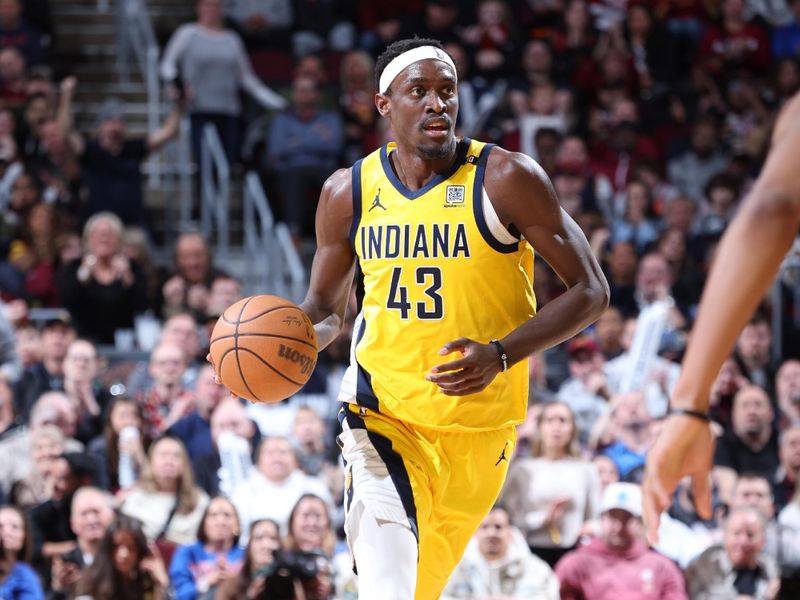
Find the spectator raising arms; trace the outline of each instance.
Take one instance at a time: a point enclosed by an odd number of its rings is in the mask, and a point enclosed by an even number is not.
[[[95,120],[96,136],[88,141],[72,128],[72,100],[78,82],[75,77],[67,77],[61,84],[61,101],[66,118],[65,122],[74,151],[80,158],[88,193],[88,198],[81,215],[82,219],[86,219],[97,213],[107,211],[116,214],[125,225],[146,226],[143,200],[141,166],[146,157],[151,153],[156,152],[178,135],[183,109],[183,101],[178,101],[161,126],[142,137],[128,137],[125,117],[126,105],[117,98],[107,98],[100,108]]]
[[[145,430],[152,438],[163,433],[177,421],[191,412],[194,402],[194,396],[183,387],[182,378],[187,366],[185,353],[178,345],[166,342],[162,342],[154,348],[150,355],[149,372],[153,383],[136,397],[143,408]]]

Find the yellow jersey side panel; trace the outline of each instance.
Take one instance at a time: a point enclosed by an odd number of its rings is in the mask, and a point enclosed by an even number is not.
[[[483,175],[489,148],[481,142],[460,140],[457,161],[449,173],[440,174],[418,191],[407,190],[394,174],[389,159],[393,143],[367,156],[359,163],[353,226],[351,236],[363,278],[362,317],[354,348],[358,372],[358,403],[405,422],[433,428],[475,430],[497,429],[523,420],[527,403],[527,361],[522,361],[497,378],[482,392],[462,397],[446,396],[424,378],[433,366],[457,358],[458,354],[439,356],[438,351],[447,342],[464,336],[482,342],[503,337],[535,314],[535,303],[532,287],[533,250],[525,240],[506,245],[496,239],[489,230],[483,211]]]

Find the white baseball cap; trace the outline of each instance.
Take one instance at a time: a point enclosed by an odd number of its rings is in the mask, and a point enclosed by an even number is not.
[[[601,513],[616,509],[624,510],[637,517],[641,517],[642,511],[642,496],[640,486],[632,483],[617,482],[609,484],[604,490],[601,505]]]

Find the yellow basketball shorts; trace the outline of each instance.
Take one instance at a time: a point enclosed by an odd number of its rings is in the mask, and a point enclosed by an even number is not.
[[[417,543],[416,582],[414,596],[415,600],[432,600],[438,598],[461,557],[468,542],[498,497],[505,479],[516,440],[516,430],[513,426],[485,432],[451,432],[414,427],[352,404],[345,403],[339,413],[342,430],[339,439],[345,463],[345,529],[351,549],[359,535],[369,535],[370,530],[359,525],[366,514],[379,523],[402,524],[414,534]],[[377,549],[375,559],[380,561],[381,547],[387,541],[381,540],[372,546]],[[356,555],[356,570],[365,568]],[[382,598],[391,587],[388,581]]]

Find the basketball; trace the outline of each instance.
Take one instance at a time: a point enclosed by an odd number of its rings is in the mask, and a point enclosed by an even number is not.
[[[308,380],[315,367],[317,356],[317,342],[315,330],[307,315],[291,301],[277,296],[267,295],[256,295],[241,300],[228,307],[219,318],[212,332],[210,344],[210,355],[217,374],[224,385],[233,393],[248,400],[267,403],[279,402],[297,392]]]

